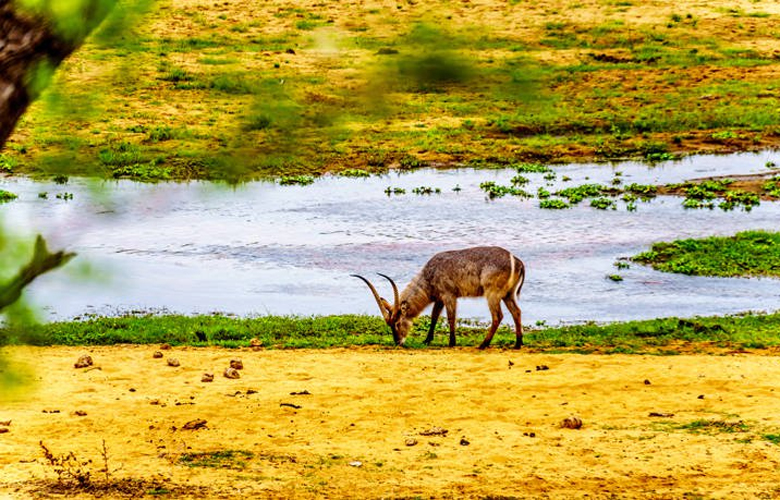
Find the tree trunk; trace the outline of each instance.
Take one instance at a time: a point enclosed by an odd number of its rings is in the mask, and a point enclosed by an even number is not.
[[[77,47],[78,43],[68,42],[55,35],[50,22],[43,18],[19,13],[10,0],[0,0],[0,150],[12,132],[15,125],[35,96],[30,93],[30,84],[34,75],[32,74],[38,64],[44,63],[54,68]]]

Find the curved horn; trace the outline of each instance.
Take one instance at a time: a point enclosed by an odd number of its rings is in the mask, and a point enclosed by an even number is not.
[[[394,303],[393,308],[396,309],[398,308],[400,303],[399,296],[399,291],[397,286],[393,280],[388,276],[381,273],[377,273],[379,276],[383,277],[389,281],[393,289],[394,295]]]
[[[358,278],[365,282],[370,289],[382,313],[385,320],[387,321],[389,316],[389,311],[386,306],[386,301],[380,297],[377,291],[370,281],[365,278],[357,274],[353,274],[349,276],[352,276]]]

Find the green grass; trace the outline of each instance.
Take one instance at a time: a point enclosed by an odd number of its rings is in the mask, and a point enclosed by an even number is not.
[[[253,452],[242,450],[222,450],[218,451],[210,452],[188,453],[184,454],[178,459],[178,463],[190,467],[202,467],[226,469],[244,469],[248,461],[255,457]]]
[[[729,10],[704,31],[695,18],[669,12],[644,18],[638,25],[630,14],[591,15],[601,6],[580,4],[586,15],[550,17],[548,5],[534,10],[523,2],[494,2],[497,22],[480,27],[469,9],[454,8],[449,2],[428,2],[427,15],[411,4],[393,11],[389,21],[383,8],[368,17],[363,10],[321,3],[297,10],[273,0],[251,11],[228,4],[205,8],[196,15],[177,9],[154,9],[133,32],[107,46],[89,42],[57,74],[55,85],[21,122],[5,156],[0,156],[0,172],[49,174],[52,169],[43,158],[71,152],[65,164],[74,175],[111,175],[111,168],[142,164],[161,154],[173,178],[220,178],[214,169],[179,169],[175,160],[193,151],[202,165],[241,151],[239,174],[242,179],[363,169],[374,173],[395,166],[414,168],[431,165],[516,166],[520,172],[541,172],[548,164],[583,159],[641,158],[650,161],[670,160],[682,152],[747,149],[777,145],[780,132],[778,61],[771,49],[778,35],[768,28],[749,30],[740,27],[747,20],[767,16],[759,11]],[[191,131],[181,136],[164,125],[154,128],[161,115]],[[519,39],[510,27],[519,22],[527,28]],[[176,30],[161,34],[151,31],[171,24]],[[127,132],[147,128],[145,136]],[[747,68],[745,75],[725,70]],[[571,49],[582,55],[572,60]]]
[[[383,320],[376,316],[345,315],[341,316],[295,317],[265,316],[250,318],[240,318],[217,315],[200,316],[160,315],[130,315],[121,317],[97,317],[80,321],[58,322],[21,328],[0,328],[1,343],[23,343],[37,345],[96,345],[168,343],[174,345],[247,347],[251,339],[258,339],[266,349],[318,348],[369,346],[393,348],[390,332]],[[546,352],[677,354],[681,346],[688,345],[687,351],[721,349],[763,349],[780,345],[780,313],[682,319],[670,318],[599,325],[594,323],[570,326],[529,329],[525,336],[526,349]],[[487,326],[461,322],[457,332],[458,345],[476,347],[484,338]],[[429,316],[416,320],[414,331],[407,340],[407,349],[425,348],[422,342],[429,326]],[[497,348],[511,348],[514,343],[514,333],[505,324],[499,330],[491,345]],[[447,344],[447,328],[440,321],[432,348],[443,347]]]
[[[745,231],[730,237],[713,237],[702,239],[688,239],[671,242],[662,242],[653,244],[650,250],[632,257],[633,261],[649,265],[660,271],[695,275],[729,277],[746,276],[759,276],[780,277],[780,233],[761,231]]]

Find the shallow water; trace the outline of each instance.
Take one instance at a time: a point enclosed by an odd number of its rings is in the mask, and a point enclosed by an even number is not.
[[[231,189],[197,182],[148,185],[124,181],[105,183],[96,191],[83,179],[61,186],[22,179],[0,179],[0,188],[16,192],[20,199],[0,206],[3,222],[22,234],[44,233],[53,248],[67,248],[80,254],[67,268],[39,278],[30,289],[30,296],[54,319],[66,319],[87,313],[110,314],[131,310],[164,310],[183,313],[227,312],[241,315],[379,313],[366,285],[348,275],[356,272],[371,278],[386,296],[392,293],[375,272],[390,274],[400,285],[408,281],[432,254],[442,250],[485,244],[505,246],[525,261],[528,276],[521,295],[524,323],[629,320],[675,315],[688,316],[732,313],[749,310],[775,310],[780,302],[780,280],[700,278],[660,273],[636,264],[620,272],[613,267],[616,259],[645,250],[654,241],[732,233],[750,228],[775,229],[780,218],[780,204],[764,202],[752,211],[683,210],[680,198],[660,197],[629,213],[621,201],[616,211],[593,210],[586,201],[569,210],[540,210],[538,200],[509,197],[488,201],[478,184],[489,179],[507,185],[515,171],[427,170],[360,179],[325,177],[306,187],[257,182]],[[777,155],[770,153],[696,157],[651,167],[636,163],[560,166],[550,191],[587,182],[610,183],[618,170],[624,183],[667,183],[711,175],[732,175],[764,171],[767,160],[777,161]],[[459,302],[460,317],[488,318],[484,299],[467,299]],[[524,188],[530,192],[548,184],[541,174],[525,174],[533,182]],[[414,195],[410,189],[423,185],[441,188],[441,194]],[[406,188],[406,195],[388,197],[383,191],[389,186]],[[87,264],[99,272],[81,280],[78,270]],[[72,200],[55,199],[62,192],[75,193]],[[618,273],[625,279],[614,283],[606,275]],[[37,197],[46,190],[48,199]]]

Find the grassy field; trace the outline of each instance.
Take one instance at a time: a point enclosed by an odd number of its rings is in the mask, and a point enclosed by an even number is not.
[[[392,338],[387,327],[378,316],[341,316],[295,317],[264,316],[253,318],[240,318],[221,316],[161,316],[149,315],[111,318],[101,317],[81,321],[58,322],[21,329],[6,328],[0,331],[0,335],[13,343],[20,342],[35,345],[63,345],[168,344],[176,346],[192,346],[249,347],[251,340],[261,349],[321,348],[371,346],[393,348]],[[594,323],[561,327],[538,327],[526,332],[524,351],[545,352],[666,354],[722,352],[745,349],[773,349],[780,345],[780,313],[774,314],[751,314],[724,317],[668,318],[599,325]],[[484,326],[462,324],[458,329],[458,346],[476,347],[483,340],[486,330]],[[425,348],[422,342],[427,332],[429,317],[422,317],[417,321],[415,333],[408,339],[407,346],[413,350]],[[514,335],[507,326],[502,326],[493,341],[494,348],[511,348],[514,344]],[[441,325],[431,348],[446,346],[447,333]]]
[[[496,166],[524,161],[561,162],[584,159],[645,158],[653,162],[692,152],[722,152],[774,147],[780,143],[780,51],[780,4],[766,0],[735,0],[730,2],[599,0],[583,1],[359,2],[324,1],[314,4],[277,0],[257,4],[244,1],[217,4],[200,0],[158,1],[136,28],[109,44],[96,40],[86,45],[59,69],[53,87],[22,121],[0,160],[0,172],[51,175],[63,172],[138,180],[248,178],[354,170],[374,171],[435,165]]]

